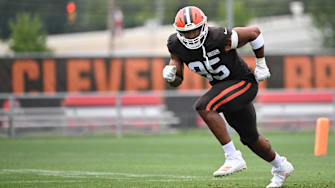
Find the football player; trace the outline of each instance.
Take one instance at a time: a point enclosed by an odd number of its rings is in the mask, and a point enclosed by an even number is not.
[[[175,18],[174,26],[177,32],[169,36],[167,46],[170,53],[170,58],[169,65],[165,66],[163,70],[163,77],[171,86],[176,87],[182,83],[183,79],[183,69],[184,63],[192,71],[208,79],[212,87],[202,96],[198,100],[195,105],[195,109],[206,123],[212,132],[221,144],[225,154],[225,163],[217,170],[212,174],[216,177],[225,176],[242,170],[247,168],[246,163],[243,158],[240,151],[236,149],[227,131],[224,120],[218,113],[222,113],[230,126],[234,128],[239,135],[242,143],[250,148],[253,152],[273,166],[272,171],[273,177],[270,183],[267,187],[281,187],[288,176],[292,173],[294,169],[292,165],[285,157],[281,156],[272,149],[268,140],[262,135],[258,133],[256,125],[256,113],[252,102],[258,91],[258,82],[262,81],[270,77],[270,72],[266,64],[264,53],[264,41],[263,36],[258,27],[238,27],[231,29],[223,27],[208,27],[207,22],[207,18],[203,12],[198,8],[193,6],[188,6],[179,10]],[[238,54],[236,49],[243,46],[248,43],[250,44],[256,57],[256,67],[253,72]]]

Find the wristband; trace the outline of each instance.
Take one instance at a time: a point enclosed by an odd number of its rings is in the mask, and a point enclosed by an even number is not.
[[[264,41],[262,33],[260,33],[256,39],[250,42],[250,44],[253,50],[256,50],[262,47],[263,45],[264,47]]]
[[[256,65],[266,65],[265,57],[261,58],[256,58]]]

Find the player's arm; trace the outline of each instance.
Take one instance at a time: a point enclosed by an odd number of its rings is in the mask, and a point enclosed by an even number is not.
[[[180,59],[180,58],[172,54],[170,56],[170,60],[169,65],[165,66],[163,70],[163,77],[171,86],[176,87],[177,87],[182,83],[183,79],[183,64]]]
[[[256,58],[256,68],[254,74],[257,81],[262,81],[270,77],[271,75],[265,61],[264,52],[264,41],[263,36],[261,32],[258,27],[235,27],[237,28],[233,28],[232,33],[228,42],[226,46],[225,47],[226,51],[233,49],[235,49],[243,46],[248,43],[250,44],[255,54]]]
[[[226,49],[229,48],[229,50],[232,49],[241,47],[247,44],[249,42],[257,58],[261,58],[264,57],[264,41],[263,36],[261,32],[258,27],[235,27],[237,28],[233,28],[231,37],[230,38],[229,44],[227,44]]]

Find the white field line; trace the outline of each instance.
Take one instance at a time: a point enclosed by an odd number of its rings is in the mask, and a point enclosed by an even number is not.
[[[129,173],[107,172],[102,172],[80,171],[64,171],[54,170],[32,169],[0,169],[0,174],[33,174],[38,175],[51,176],[78,178],[87,178],[87,176],[91,176],[97,178],[118,179],[144,178],[166,178],[178,180],[183,180],[204,179],[211,179],[211,177],[203,176],[186,176],[168,175],[146,174],[135,174]],[[153,181],[155,180],[151,180],[149,181]]]
[[[141,174],[123,173],[113,172],[103,172],[81,171],[64,171],[54,170],[32,169],[0,169],[0,174],[29,174],[45,176],[52,176],[68,178],[80,178],[81,180],[76,182],[78,183],[82,182],[86,182],[87,178],[95,178],[111,180],[116,180],[120,181],[124,180],[128,181],[137,180],[134,178],[143,178],[142,182],[143,181],[156,182],[175,182],[186,181],[184,182],[191,181],[216,181],[237,180],[243,180],[248,179],[248,177],[242,176],[231,176],[220,178],[215,178],[211,176],[181,176],[173,175]],[[32,183],[55,183],[58,181],[51,181],[29,180],[25,181],[23,180],[19,180],[22,184],[27,183],[27,184]],[[2,181],[0,184],[19,183],[16,181]],[[260,179],[264,180],[265,177],[259,177],[255,179]],[[65,181],[59,181],[60,183]],[[72,183],[71,181],[67,183]]]
[[[85,181],[69,180],[57,180],[59,181],[55,180],[14,180],[10,181],[0,181],[0,184],[40,184],[57,183],[78,183],[85,182]]]

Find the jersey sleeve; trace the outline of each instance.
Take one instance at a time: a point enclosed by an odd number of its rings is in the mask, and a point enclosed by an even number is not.
[[[174,55],[177,55],[176,50],[176,40],[178,40],[176,36],[176,34],[171,34],[173,35],[170,35],[167,41],[167,47],[170,53]]]
[[[223,28],[221,28],[220,32],[220,36],[221,42],[223,45],[223,49],[225,49],[225,47],[229,41],[230,38],[232,33],[232,30],[225,27]]]

